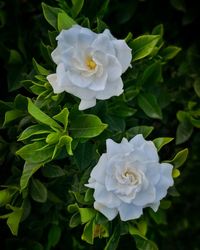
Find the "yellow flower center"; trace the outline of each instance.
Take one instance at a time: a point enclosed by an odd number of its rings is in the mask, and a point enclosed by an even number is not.
[[[92,58],[88,58],[86,61],[86,65],[87,65],[89,69],[94,70],[96,68],[96,64],[94,60]]]

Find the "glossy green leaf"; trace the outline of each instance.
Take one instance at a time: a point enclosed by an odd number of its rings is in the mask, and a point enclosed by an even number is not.
[[[48,133],[52,132],[52,130],[48,128],[49,127],[43,125],[37,124],[38,125],[33,125],[25,129],[21,134],[18,139],[18,141],[21,141],[29,138],[35,135],[47,134]]]
[[[78,213],[73,214],[71,218],[70,219],[69,223],[69,227],[72,228],[76,227],[81,224],[81,221],[79,212],[76,212]]]
[[[188,148],[184,149],[178,152],[172,160],[168,161],[166,162],[168,162],[174,166],[174,168],[178,168],[183,165],[187,158],[188,154],[188,149],[186,149]]]
[[[57,22],[58,28],[59,31],[64,30],[71,28],[75,23],[76,25],[76,23],[67,13],[63,12],[59,13],[58,14],[58,18]]]
[[[37,179],[32,179],[31,186],[31,188],[30,193],[33,200],[37,202],[42,203],[46,202],[47,198],[47,189],[44,184]]]
[[[94,231],[95,225],[93,220],[90,220],[85,226],[83,232],[83,233],[81,237],[81,239],[85,241],[90,244],[93,244],[94,238]]]
[[[66,175],[67,172],[59,166],[55,165],[47,165],[49,164],[45,165],[42,169],[42,173],[45,177],[50,178],[55,178],[60,177]]]
[[[160,55],[165,59],[163,60],[169,60],[174,58],[181,50],[181,48],[174,46],[169,46],[165,48],[161,51]]]
[[[172,172],[173,179],[174,178],[175,178],[179,177],[180,173],[179,169],[175,168],[174,168]]]
[[[43,2],[42,5],[43,12],[44,16],[48,23],[56,29],[57,29],[57,21],[58,13],[62,12],[64,11],[59,8],[52,7]]]
[[[143,239],[144,238],[138,237],[134,237],[135,239],[136,245],[138,250],[158,250],[158,248],[156,244],[152,241]]]
[[[31,100],[31,99],[28,98],[28,111],[31,116],[33,116],[36,120],[53,128],[59,128],[60,130],[61,126],[58,123],[42,111],[34,104],[33,103]]]
[[[140,94],[138,97],[138,103],[139,107],[143,110],[146,115],[152,118],[157,119],[162,119],[162,112],[155,96],[151,94]]]
[[[52,144],[56,144],[58,142],[61,135],[60,133],[56,132],[51,132],[51,133],[47,135],[49,136],[47,136],[45,141],[47,142],[45,143],[52,145]]]
[[[59,141],[55,147],[54,151],[52,155],[52,159],[55,158],[56,155],[63,146],[65,146],[66,150],[69,155],[73,155],[71,144],[73,139],[71,139],[73,138],[67,135],[64,135],[60,137],[59,140]]]
[[[48,145],[46,143],[37,141],[39,142],[36,142],[26,145],[17,151],[16,154],[20,156],[22,158],[29,163],[33,164],[42,163],[46,162],[50,160],[53,154],[54,146]]]
[[[97,136],[105,130],[107,126],[107,124],[102,123],[100,119],[97,116],[89,114],[88,115],[84,114],[76,117],[75,119],[71,120],[70,129],[73,138],[91,138]]]
[[[136,126],[131,128],[126,131],[126,137],[129,139],[131,139],[138,134],[142,134],[144,137],[145,138],[153,131],[154,127],[150,126],[146,126],[142,125],[140,126]]]
[[[138,37],[130,42],[129,45],[132,49],[133,57],[133,61],[135,61],[144,58],[152,53],[152,52],[160,38],[160,36],[158,35],[145,35]]]
[[[21,208],[16,207],[12,207],[13,209],[13,211],[9,216],[7,220],[7,224],[11,231],[13,235],[17,236],[18,232],[19,224],[21,220],[23,212],[23,209]]]
[[[143,74],[142,83],[143,84],[149,85],[153,85],[163,80],[162,78],[161,63],[162,62],[156,62],[152,64],[146,68]]]
[[[21,178],[20,179],[20,191],[24,190],[27,187],[29,180],[32,176],[42,165],[40,164],[33,164],[25,162]]]
[[[24,117],[24,113],[20,110],[10,110],[5,113],[5,117],[3,125],[4,126],[13,121],[17,119],[22,117],[23,115]]]
[[[155,145],[158,151],[165,145],[172,141],[174,138],[168,137],[160,137],[155,139],[154,138],[153,142]]]
[[[193,126],[197,128],[200,128],[200,119],[191,118],[190,120]]]
[[[186,120],[185,120],[181,122],[180,122],[177,128],[176,135],[176,144],[178,145],[187,141],[191,136],[193,132],[193,127],[190,121]]]
[[[56,246],[58,244],[61,237],[62,230],[61,232],[61,227],[60,227],[57,225],[52,225],[48,233],[48,249],[52,249],[51,248]]]
[[[17,191],[16,189],[9,188],[5,188],[7,189],[0,190],[0,207],[4,206],[10,202],[13,196]]]
[[[33,57],[33,61],[32,59],[33,63],[33,65],[36,72],[36,73],[46,76],[50,74],[50,71],[49,71],[42,66],[38,63],[37,62]]]
[[[200,97],[200,78],[196,78],[198,79],[195,79],[194,84],[194,89],[198,97]]]
[[[66,130],[68,125],[68,121],[69,111],[67,108],[64,108],[60,113],[52,117],[54,118],[54,119],[60,122],[64,125],[64,130]]]
[[[117,249],[120,237],[120,225],[116,225],[114,231],[104,249],[105,250],[115,250]]]
[[[84,0],[72,0],[72,3],[73,5],[71,10],[74,18],[77,17],[81,10],[84,4]]]
[[[96,211],[94,209],[90,208],[79,208],[80,215],[81,217],[81,221],[83,224],[89,221],[95,217],[96,213]]]

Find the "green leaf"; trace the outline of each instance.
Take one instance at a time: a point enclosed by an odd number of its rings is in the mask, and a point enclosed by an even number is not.
[[[104,250],[115,250],[117,249],[120,237],[120,225],[116,225],[113,233],[105,247]]]
[[[177,10],[184,12],[186,11],[185,0],[170,0],[171,5]]]
[[[163,37],[164,31],[164,29],[163,24],[158,24],[160,25],[155,26],[152,31],[152,35],[160,35],[160,37]]]
[[[135,236],[140,236],[142,238],[146,239],[145,235],[137,228],[135,227],[136,226],[131,224],[133,223],[128,223],[128,229],[130,234],[134,236],[137,235]]]
[[[33,61],[33,66],[37,74],[40,74],[46,76],[50,74],[50,71],[49,71],[39,64],[38,64],[34,58],[33,57],[32,63]]]
[[[96,213],[96,211],[94,209],[90,208],[79,208],[79,210],[81,218],[81,222],[84,224],[89,221],[93,219],[95,217]]]
[[[96,148],[94,144],[88,143],[79,143],[74,152],[74,157],[79,168],[82,170],[87,168],[95,158],[96,156]]]
[[[115,115],[121,117],[129,117],[133,115],[134,115],[134,114],[136,111],[137,110],[128,106],[124,103],[120,103],[116,104],[115,102],[115,105],[110,107],[109,108],[109,113],[112,113],[110,114]]]
[[[61,126],[54,120],[46,114],[39,109],[31,100],[31,99],[28,98],[28,110],[29,114],[35,118],[36,120],[53,128],[56,128],[61,129]]]
[[[139,37],[138,37],[130,42],[129,45],[132,49],[133,57],[133,61],[135,61],[143,58],[151,54],[156,45],[160,38],[160,35],[144,35]]]
[[[52,159],[55,158],[56,155],[63,146],[67,147],[66,148],[66,150],[69,155],[73,155],[72,148],[71,149],[71,144],[73,139],[69,136],[67,135],[62,136],[60,137],[59,141],[55,147],[52,157]]]
[[[168,137],[160,137],[155,139],[154,138],[153,142],[155,145],[158,151],[165,145],[172,141],[174,138]]]
[[[77,138],[91,138],[97,136],[101,133],[107,128],[107,124],[102,123],[100,119],[96,116],[91,114],[82,114],[84,115],[80,115],[71,121],[70,132],[71,130],[72,137]]]
[[[169,60],[174,58],[181,50],[181,48],[174,46],[169,46],[165,48],[161,51],[160,55],[165,59],[163,60]]]
[[[59,13],[58,14],[58,18],[57,22],[58,28],[59,31],[68,29],[72,27],[72,26],[76,24],[76,23],[70,16],[69,17],[67,13],[63,12]]]
[[[24,117],[24,112],[20,110],[10,110],[5,113],[5,117],[3,125],[4,126],[13,121],[17,119],[22,117],[23,115]]]
[[[144,84],[150,85],[154,85],[154,84],[163,80],[162,77],[161,64],[160,62],[156,62],[152,64],[146,68],[143,74],[142,83],[142,84],[146,85]]]
[[[37,179],[32,179],[31,186],[31,188],[30,193],[33,200],[37,202],[42,203],[46,202],[47,198],[47,190],[43,183],[41,182]]]
[[[131,139],[138,134],[142,134],[144,137],[145,138],[153,131],[154,127],[150,126],[146,126],[142,125],[143,126],[136,126],[131,128],[126,131],[126,137],[129,139]]]
[[[81,10],[84,4],[84,0],[72,0],[72,3],[73,5],[71,10],[74,18],[77,17]]]
[[[55,8],[48,5],[43,2],[42,5],[43,12],[44,16],[48,23],[56,29],[57,29],[57,21],[58,13],[60,13],[64,11],[59,8]]]
[[[162,119],[162,112],[155,96],[151,94],[140,94],[138,97],[138,103],[139,107],[143,110],[146,115],[152,118],[157,119]]]
[[[66,175],[67,172],[60,167],[56,165],[45,165],[42,169],[42,173],[45,177],[50,178],[55,178],[60,177]]]
[[[80,213],[78,212],[74,214],[73,214],[71,218],[70,219],[69,223],[69,227],[72,228],[76,227],[81,224]]]
[[[42,165],[40,164],[33,164],[25,162],[21,178],[20,179],[20,191],[24,190],[27,187],[29,180],[32,176]]]
[[[53,154],[54,146],[48,145],[46,143],[37,141],[31,144],[26,145],[17,151],[16,154],[20,156],[22,158],[29,163],[33,164],[42,163],[46,162],[50,160]]]
[[[190,121],[186,120],[185,120],[181,122],[180,122],[177,128],[176,135],[176,145],[178,145],[185,142],[189,139],[193,132],[193,127]]]
[[[194,89],[198,97],[200,97],[200,78],[197,78],[194,82]]]
[[[166,162],[168,162],[174,166],[174,168],[178,168],[183,165],[187,158],[188,154],[188,149],[186,149],[188,148],[184,149],[178,152],[172,160],[168,161]]]
[[[13,196],[17,191],[16,189],[8,188],[6,189],[0,190],[0,207],[4,206],[10,202]]]
[[[18,141],[20,141],[30,138],[31,136],[43,134],[49,133],[53,130],[51,130],[47,127],[43,125],[37,124],[38,125],[33,125],[27,128],[23,131],[18,139]]]
[[[61,237],[61,232],[62,234],[61,228],[57,225],[52,225],[49,231],[48,236],[48,245],[47,249],[51,249],[51,248],[56,246],[59,242]]]
[[[93,220],[91,220],[85,225],[83,233],[81,237],[81,239],[85,241],[90,244],[93,244],[94,238],[94,232],[93,234],[95,226],[95,225]]]
[[[159,250],[156,244],[152,241],[143,239],[144,238],[138,237],[134,237],[135,239],[136,245],[138,250]]]
[[[60,113],[52,117],[54,118],[54,119],[60,122],[64,125],[64,130],[66,131],[68,125],[68,121],[69,111],[67,108],[64,108]]]
[[[21,208],[16,207],[12,207],[14,210],[9,216],[7,220],[7,224],[11,231],[13,235],[17,236],[18,232],[19,224],[21,220],[23,212],[23,209]]]
[[[197,128],[200,128],[200,118],[199,120],[197,119],[191,118],[190,120],[193,126]]]

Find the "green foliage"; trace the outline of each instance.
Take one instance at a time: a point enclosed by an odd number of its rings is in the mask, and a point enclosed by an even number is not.
[[[66,249],[100,249],[111,250],[124,248],[129,249],[158,249],[157,245],[162,249],[197,249],[199,245],[194,243],[190,247],[182,236],[199,230],[197,215],[190,207],[197,206],[198,198],[194,198],[198,188],[199,141],[200,115],[199,99],[200,95],[199,54],[199,45],[191,42],[190,47],[182,41],[177,39],[183,27],[175,25],[172,29],[167,23],[154,26],[155,20],[152,16],[151,6],[156,9],[155,0],[149,6],[147,2],[133,1],[121,2],[117,0],[92,1],[76,0],[69,1],[59,0],[53,3],[55,7],[51,6],[52,1],[48,0],[41,6],[32,1],[14,1],[13,4],[7,2],[0,4],[0,28],[2,32],[0,50],[3,71],[7,71],[7,78],[2,75],[2,100],[0,100],[1,113],[0,158],[1,167],[0,182],[0,213],[2,238],[5,238],[5,249]],[[173,165],[173,176],[175,184],[182,195],[176,200],[177,192],[175,187],[169,189],[167,198],[161,201],[160,209],[155,213],[149,208],[145,208],[143,216],[139,219],[122,223],[118,217],[111,222],[93,208],[94,199],[92,190],[85,187],[92,169],[98,161],[101,154],[105,152],[105,140],[110,137],[119,143],[123,137],[129,139],[141,133],[148,140],[152,140],[164,161]],[[47,76],[56,70],[50,55],[57,45],[56,37],[61,30],[71,28],[75,23],[89,28],[98,33],[108,27],[116,37],[125,38],[132,51],[132,65],[123,76],[124,92],[121,96],[104,101],[98,101],[95,107],[86,111],[78,111],[76,98],[67,93],[55,94],[47,80]],[[187,9],[184,1],[177,0],[163,3],[163,11],[181,12],[183,17],[179,25],[193,22],[191,16],[195,16],[191,8]],[[184,163],[187,167],[183,168],[183,178],[175,179],[180,176],[180,168]],[[176,45],[169,45],[168,40],[175,41]],[[169,161],[165,160],[172,155],[176,155]],[[187,185],[188,176],[192,179]],[[171,135],[176,137],[174,143]],[[163,39],[165,28],[167,33]],[[6,222],[10,231],[6,230]],[[186,206],[185,199],[190,203]],[[17,22],[21,15],[23,19]],[[16,22],[16,29],[12,28]],[[153,28],[152,32],[146,32]],[[189,202],[192,196],[193,202]],[[187,194],[186,198],[181,196]],[[173,205],[170,209],[172,199]]]

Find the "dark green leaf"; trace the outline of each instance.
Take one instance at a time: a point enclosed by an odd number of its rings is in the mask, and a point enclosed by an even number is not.
[[[40,164],[33,164],[25,162],[21,178],[20,179],[20,191],[21,191],[27,187],[29,180],[32,176],[42,165]]]
[[[61,236],[61,232],[62,232],[60,227],[57,225],[52,225],[49,231],[48,236],[48,248],[51,249],[51,248],[56,246],[57,245],[59,241]]]
[[[162,119],[162,113],[156,98],[154,95],[150,94],[140,94],[138,98],[138,103],[139,107],[143,110],[146,115],[152,118],[157,119]]]
[[[66,171],[64,170],[60,167],[56,165],[46,165],[42,168],[42,172],[45,177],[52,178],[60,177],[66,175]]]
[[[73,6],[71,10],[73,14],[74,19],[76,17],[77,17],[81,10],[84,4],[84,0],[72,0],[72,2]]]
[[[156,45],[160,38],[160,35],[144,35],[139,37],[138,37],[129,43],[129,44],[132,49],[133,57],[133,61],[135,61],[143,58],[151,54]]]
[[[116,225],[113,233],[105,247],[104,250],[115,250],[117,249],[120,237],[120,225]]]
[[[181,48],[174,46],[169,46],[165,48],[161,51],[160,55],[165,59],[163,60],[169,60],[174,58],[181,50]]]
[[[178,152],[172,160],[168,161],[166,162],[168,162],[174,166],[174,168],[178,168],[183,165],[187,158],[188,154],[188,149],[186,149],[188,148],[184,149]]]
[[[168,137],[160,137],[155,139],[154,138],[153,142],[155,145],[158,151],[165,145],[172,141],[174,138]]]
[[[88,115],[84,114],[82,115],[80,115],[71,121],[70,132],[71,130],[72,137],[77,138],[91,138],[96,136],[103,132],[103,130],[105,130],[107,126],[107,124],[102,123],[100,119],[97,116],[89,114]]]
[[[131,128],[126,131],[126,137],[129,139],[131,139],[138,134],[142,134],[144,137],[145,138],[153,131],[154,127],[150,126],[146,126],[142,125],[143,126],[136,126]]]
[[[63,12],[59,13],[58,14],[58,18],[57,22],[58,28],[59,31],[64,30],[71,28],[75,23],[76,25],[76,23],[70,16],[69,17],[67,13]]]
[[[61,9],[52,7],[43,2],[42,5],[43,12],[44,16],[48,23],[56,29],[57,29],[57,19],[58,13],[60,13],[64,11],[62,10]]]
[[[31,188],[30,193],[33,200],[37,202],[42,203],[46,202],[47,198],[47,190],[43,183],[41,182],[37,179],[32,179],[31,186]]]

